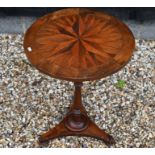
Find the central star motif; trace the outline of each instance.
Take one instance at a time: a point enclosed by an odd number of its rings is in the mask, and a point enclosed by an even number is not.
[[[110,25],[107,20],[105,21],[101,18],[97,17],[92,14],[83,14],[81,15],[75,15],[62,17],[55,20],[49,20],[44,27],[40,28],[40,30],[36,38],[38,38],[35,42],[39,45],[37,46],[43,53],[40,52],[44,58],[44,52],[48,53],[48,58],[45,58],[51,62],[61,63],[57,65],[61,65],[64,63],[71,66],[76,67],[81,67],[85,68],[90,67],[95,65],[108,64],[112,60],[111,56],[113,56],[118,53],[122,45],[122,37],[119,32],[119,31],[114,25]]]

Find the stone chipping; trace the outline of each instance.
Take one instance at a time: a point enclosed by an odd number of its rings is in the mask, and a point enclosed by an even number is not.
[[[115,138],[117,144],[109,146],[105,145],[103,141],[88,137],[79,137],[71,136],[54,139],[44,144],[40,145],[37,142],[38,136],[42,133],[53,127],[60,122],[67,112],[73,98],[74,86],[72,82],[55,79],[41,73],[30,64],[24,53],[23,46],[23,39],[24,35],[20,34],[0,34],[0,148],[21,147],[47,147],[51,148],[54,147],[77,148],[81,147],[84,148],[115,147],[119,148],[134,147],[155,147],[155,40],[144,40],[136,39],[136,48],[131,60],[122,70],[110,76],[100,80],[84,82],[82,90],[83,103],[90,117],[100,128],[105,130]],[[124,80],[126,83],[125,87],[121,90],[115,86],[118,80]]]

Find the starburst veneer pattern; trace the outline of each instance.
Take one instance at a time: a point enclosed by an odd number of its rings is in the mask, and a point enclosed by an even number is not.
[[[117,71],[127,63],[131,56],[132,52],[131,52],[134,47],[134,43],[132,34],[128,28],[124,24],[114,17],[105,14],[83,9],[67,9],[65,10],[56,12],[45,16],[36,21],[27,32],[25,38],[26,38],[24,46],[27,55],[32,64],[37,68],[45,73],[58,78],[69,80],[77,80],[81,81],[101,78],[113,73]],[[30,53],[26,48],[31,47],[32,51]]]
[[[120,69],[130,60],[135,46],[134,37],[128,27],[116,18],[107,14],[85,9],[73,8],[75,9],[64,9],[44,16],[37,20],[26,32],[24,40],[24,46],[25,52],[30,62],[40,71],[52,77],[68,80],[74,82],[75,88],[73,104],[64,119],[56,126],[40,136],[39,142],[43,142],[55,138],[63,136],[89,136],[101,139],[107,143],[114,143],[114,138],[100,128],[89,118],[85,109],[82,104],[81,93],[82,81],[99,79],[114,73]]]

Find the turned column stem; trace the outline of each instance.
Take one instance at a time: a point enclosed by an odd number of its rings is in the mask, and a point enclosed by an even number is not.
[[[81,92],[82,82],[75,82],[74,84],[75,88],[74,93],[73,106],[77,108],[81,108],[80,107],[84,105],[82,105],[82,101]]]
[[[76,132],[85,130],[87,127],[89,122],[89,118],[88,120],[87,116],[84,106],[82,104],[81,90],[82,82],[76,82],[74,83],[75,87],[73,103],[69,112],[67,115],[65,123],[65,126],[71,131],[76,131]]]
[[[86,113],[85,109],[82,103],[82,99],[81,90],[82,84],[83,86],[82,82],[74,82],[75,89],[74,92],[73,104],[72,105],[70,111],[74,111],[72,110],[76,111],[74,110],[82,112],[86,114]]]

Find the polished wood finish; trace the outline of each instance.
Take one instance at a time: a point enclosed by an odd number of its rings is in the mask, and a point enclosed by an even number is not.
[[[122,68],[130,59],[134,48],[134,39],[132,34],[125,24],[124,24],[116,18],[112,16],[94,11],[85,9],[75,9],[65,9],[45,16],[37,20],[28,30],[25,36],[24,46],[25,52],[28,58],[33,65],[38,69],[44,73],[56,78],[68,80],[73,81],[79,81],[94,80],[102,78],[115,72]],[[27,50],[31,47],[31,51]]]
[[[40,137],[40,142],[42,142],[59,136],[76,135],[91,136],[99,138],[108,143],[112,143],[115,141],[111,136],[100,129],[88,118],[86,111],[81,102],[81,86],[83,81],[94,80],[102,78],[115,73],[128,63],[131,57],[135,46],[134,38],[132,33],[126,25],[116,18],[105,13],[103,13],[81,8],[75,8],[71,9],[64,9],[44,16],[37,20],[26,32],[24,40],[24,50],[30,62],[40,71],[52,77],[60,79],[64,79],[75,83],[75,95],[73,105],[64,119],[55,128],[51,129]]]

